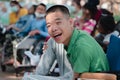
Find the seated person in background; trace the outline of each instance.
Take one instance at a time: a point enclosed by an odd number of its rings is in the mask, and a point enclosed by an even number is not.
[[[93,13],[92,11],[93,16],[92,14],[92,20],[93,18],[96,22],[96,24],[97,24],[100,18],[102,13],[101,9],[98,9],[97,6],[99,5],[100,1],[101,0],[88,0],[88,4],[94,9],[92,9]],[[91,35],[94,37],[96,33],[96,26],[95,26],[93,31],[92,31]]]
[[[13,31],[9,30],[12,28],[16,30],[16,31],[20,31],[19,30],[17,27],[13,27],[17,25],[15,25],[16,23],[20,18],[21,17],[25,15],[27,15],[28,11],[27,9],[23,8],[22,7],[19,3],[20,2],[14,1],[12,1],[10,2],[11,10],[12,11],[9,16],[9,21],[10,25],[5,27],[7,27],[5,30],[7,29],[7,32],[13,33]],[[7,16],[6,15],[6,17],[7,17]],[[20,22],[20,21],[19,20],[19,22]],[[17,24],[18,24],[18,23],[17,22]],[[22,26],[23,26],[23,25],[22,24]]]
[[[76,18],[80,18],[82,15],[82,11],[81,0],[72,0],[72,5],[74,8],[75,9],[73,13],[74,13],[73,17]]]
[[[30,26],[29,25],[34,18],[35,18],[35,14],[34,13],[36,9],[36,7],[38,6],[35,5],[31,6],[32,7],[28,10],[28,14],[24,16],[20,17],[20,19],[14,24],[7,27],[3,30],[1,30],[5,32],[2,34],[4,37],[3,36],[0,40],[2,45],[6,42],[8,42],[5,36],[8,35],[7,34],[11,33],[15,35],[17,35],[15,36],[22,38],[20,37],[25,37],[19,34],[19,33],[26,28]],[[9,61],[5,61],[4,64],[11,64],[15,61],[14,60],[12,57]],[[11,44],[11,48],[9,47],[10,51],[12,48],[12,41],[15,39],[10,40],[12,39],[7,39],[9,40],[9,46]],[[5,50],[7,50],[7,47],[8,45],[3,45],[6,46]],[[9,51],[9,55],[11,53],[12,55],[13,53]],[[24,52],[20,52],[20,54],[22,53]],[[19,63],[20,62],[16,63],[19,64]],[[21,51],[23,50],[18,50]]]
[[[36,39],[44,39],[49,36],[46,25],[46,22],[44,17],[46,12],[46,5],[42,3],[40,3],[37,7],[35,11],[35,17],[31,22],[28,27],[25,28],[20,34],[20,35],[25,36],[29,35],[28,34]],[[37,34],[39,35],[34,35]]]
[[[13,0],[10,2],[11,10],[12,11],[9,16],[10,22],[10,24],[15,24],[19,19],[21,17],[27,14],[28,13],[27,9],[23,8],[22,7],[19,3],[18,1],[14,0]]]
[[[76,27],[79,26],[79,18],[81,18],[82,14],[82,7],[80,3],[81,3],[81,0],[72,0],[72,5],[74,10],[71,16],[74,20]]]
[[[37,7],[35,11],[35,17],[31,22],[28,27],[23,30],[20,34],[21,36],[25,36],[30,35],[30,38],[34,38],[36,40],[33,45],[34,46],[34,50],[33,53],[37,52],[41,52],[40,54],[42,54],[42,48],[41,47],[42,47],[42,43],[46,40],[45,39],[49,37],[49,36],[46,25],[45,17],[46,9],[46,5],[42,3],[40,3]],[[40,50],[35,49],[38,47],[36,46],[41,46],[40,49],[39,47]]]
[[[42,3],[40,3],[37,7],[35,11],[35,18],[31,21],[30,26],[29,26],[20,33],[20,35],[25,36],[30,35],[30,37],[36,39],[35,43],[32,45],[34,45],[34,49],[35,49],[33,53],[36,52],[40,52],[39,51],[41,52],[40,54],[42,54],[42,52],[41,53],[42,50],[41,51],[42,48],[39,46],[42,46],[42,44],[41,43],[45,41],[45,39],[49,37],[49,35],[47,31],[46,22],[44,17],[46,12],[46,5]],[[40,50],[38,50],[36,51],[37,46],[38,46],[41,48],[39,48]]]
[[[105,52],[106,52],[107,48],[108,43],[109,44],[111,34],[112,35],[116,35],[116,37],[119,33],[116,31],[115,30],[116,25],[114,19],[112,15],[104,14],[103,13],[98,23],[98,27],[97,25],[98,29],[97,29],[99,33],[98,32],[98,36],[97,34],[95,38],[96,39],[98,43],[102,46]]]
[[[83,16],[80,18],[78,26],[76,25],[75,25],[77,29],[85,31],[89,34],[91,34],[94,29],[95,25],[96,25],[96,21],[92,18],[94,14],[93,15],[94,9],[89,3],[86,3],[83,7]]]
[[[96,76],[97,75],[92,75],[91,73],[103,71],[108,71],[109,69],[109,67],[107,59],[105,54],[103,50],[97,42],[89,35],[80,30],[75,30],[73,26],[74,24],[73,20],[70,18],[70,14],[68,9],[65,6],[61,5],[54,5],[47,10],[46,15],[46,20],[47,24],[48,32],[53,39],[58,43],[63,43],[65,48],[67,52],[67,57],[71,65],[74,72],[74,79],[75,79],[79,78],[82,74],[88,72],[94,79]]]
[[[1,23],[5,26],[9,25],[9,16],[10,12],[8,8],[7,9],[7,5],[6,7],[5,5],[1,7],[0,16],[0,23]]]
[[[29,8],[28,13],[28,14],[24,16],[20,17],[20,19],[13,25],[8,26],[7,29],[8,30],[12,29],[12,30],[15,35],[18,31],[18,33],[25,29],[25,28],[29,27],[29,26],[31,22],[35,17],[35,12],[37,5],[33,5]]]
[[[45,40],[48,36],[49,38],[49,35],[47,31],[46,22],[44,17],[45,15],[46,9],[46,5],[45,5],[42,3],[40,3],[37,7],[35,11],[35,18],[31,20],[31,23],[23,30],[18,34],[23,37],[24,37],[28,35],[32,36],[30,37],[36,39],[35,43],[33,44],[35,48],[35,46],[36,46],[38,42],[43,42],[43,40]],[[19,56],[18,59],[19,62],[22,63],[23,54],[20,53],[23,53],[23,50],[18,50],[17,54],[18,53],[17,55]],[[13,59],[10,60],[6,63],[5,64],[9,63],[13,63]],[[34,35],[37,34],[39,35]]]
[[[96,22],[97,24],[100,18],[102,13],[101,9],[98,9],[97,6],[99,5],[100,1],[101,0],[88,0],[88,4],[91,6],[93,6],[91,7],[95,10],[93,10],[93,14],[92,18],[96,20]]]

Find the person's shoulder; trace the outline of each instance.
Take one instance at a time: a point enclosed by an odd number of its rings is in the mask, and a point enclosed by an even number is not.
[[[25,16],[21,16],[20,19],[26,19],[27,17],[27,15],[23,15]]]
[[[85,40],[84,40],[86,35],[87,35],[84,31],[78,30],[76,30],[77,35],[75,35],[76,37],[75,41],[76,45],[76,47],[80,45],[81,44],[83,44]]]
[[[20,11],[22,13],[28,13],[28,10],[25,8],[21,8]]]
[[[10,16],[15,15],[15,12],[11,12],[10,15]]]
[[[80,39],[84,37],[86,37],[86,38],[91,36],[86,32],[81,30],[78,30],[78,36]]]
[[[89,42],[91,41],[92,37],[84,31],[80,30],[78,30],[77,40],[76,43],[80,45],[86,45],[91,44]]]
[[[25,8],[22,8],[19,10],[24,11],[29,11]]]

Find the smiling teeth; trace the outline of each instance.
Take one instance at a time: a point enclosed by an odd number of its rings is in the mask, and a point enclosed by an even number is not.
[[[53,36],[56,37],[57,37],[61,35],[62,34],[58,34],[58,35]]]

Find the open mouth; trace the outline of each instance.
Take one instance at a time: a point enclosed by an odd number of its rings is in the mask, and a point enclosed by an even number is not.
[[[52,37],[56,38],[60,37],[62,34],[61,32],[60,34],[58,34]]]

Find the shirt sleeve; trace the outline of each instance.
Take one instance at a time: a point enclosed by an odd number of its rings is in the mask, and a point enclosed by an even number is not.
[[[42,23],[38,26],[32,27],[32,30],[39,30],[40,31],[40,35],[44,37],[48,37],[49,36],[48,31],[46,25],[46,21],[44,20],[40,22]],[[41,25],[41,29],[40,27]]]
[[[20,32],[20,35],[25,36],[27,36],[31,29],[31,25],[33,20],[30,20],[29,24],[25,24],[25,28]]]
[[[105,43],[110,41],[110,38],[111,34],[107,34],[109,35],[106,35],[103,41],[103,43]]]
[[[83,25],[83,29],[82,30],[90,34],[91,34],[94,29],[95,25],[96,25],[96,21],[91,19]]]
[[[56,58],[55,59],[55,54],[53,50],[52,43],[52,42],[50,39],[48,42],[48,49],[47,47],[46,51],[44,51],[43,55],[42,55],[39,63],[35,71],[35,74],[43,75],[47,75],[50,70],[51,67]]]
[[[15,23],[15,27],[19,28],[20,29],[24,26],[25,22],[24,21],[25,16],[21,17],[20,17],[18,21]]]

